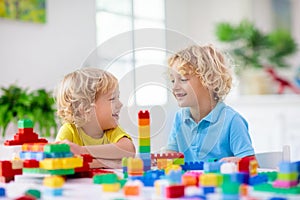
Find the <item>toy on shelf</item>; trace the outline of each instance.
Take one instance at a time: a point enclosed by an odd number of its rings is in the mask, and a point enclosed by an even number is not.
[[[18,121],[18,132],[14,135],[14,139],[12,140],[6,140],[4,143],[4,145],[10,146],[15,145],[21,145],[27,143],[46,143],[48,142],[47,139],[42,138],[38,138],[38,134],[33,131],[33,123],[31,120],[27,119],[23,119]]]
[[[268,72],[276,83],[280,84],[279,85],[277,93],[279,94],[283,94],[284,90],[287,89],[291,89],[294,93],[299,94],[300,94],[300,89],[295,85],[289,81],[284,78],[279,76],[274,69],[275,68],[269,67],[267,67],[266,70],[266,72]]]

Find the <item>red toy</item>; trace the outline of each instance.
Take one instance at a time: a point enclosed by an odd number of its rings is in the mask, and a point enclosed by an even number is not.
[[[283,93],[285,88],[290,88],[294,93],[299,94],[300,94],[300,89],[298,88],[289,81],[279,76],[272,67],[267,67],[266,69],[266,73],[267,72],[272,76],[273,80],[279,84],[279,87],[277,92],[278,94],[282,94]]]

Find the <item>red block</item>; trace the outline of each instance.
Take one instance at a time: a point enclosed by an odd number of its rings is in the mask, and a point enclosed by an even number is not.
[[[167,186],[166,189],[166,197],[169,198],[179,198],[184,196],[184,186],[182,185],[169,185],[171,186]]]
[[[7,177],[13,177],[14,175],[14,173],[12,167],[12,163],[9,161],[0,161],[0,176]]]
[[[33,132],[33,128],[19,128],[18,131],[18,133],[25,134],[32,134]]]
[[[24,160],[23,163],[23,167],[26,168],[39,168],[39,161],[31,159],[29,160]]]
[[[149,111],[147,109],[146,111],[142,112],[144,111],[139,111],[138,116],[139,119],[149,119],[150,117]]]
[[[238,171],[240,172],[244,172],[249,173],[249,171],[250,161],[255,160],[256,160],[255,156],[246,156],[248,157],[241,158],[241,159],[238,163]]]

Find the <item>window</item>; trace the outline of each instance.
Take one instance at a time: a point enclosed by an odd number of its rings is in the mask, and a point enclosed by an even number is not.
[[[163,76],[166,64],[166,41],[164,32],[155,31],[156,35],[152,35],[152,30],[165,30],[165,2],[162,0],[97,0],[96,6],[97,42],[98,48],[102,45],[107,45],[107,53],[102,51],[101,59],[107,60],[109,64],[105,66],[107,70],[113,73],[120,80],[121,99],[124,94],[128,100],[128,104],[135,104],[139,106],[161,105],[167,103],[167,89],[165,85],[166,80]],[[137,34],[139,30],[143,30],[141,35]]]

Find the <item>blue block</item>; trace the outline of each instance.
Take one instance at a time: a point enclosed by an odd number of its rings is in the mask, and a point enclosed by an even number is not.
[[[284,173],[290,173],[299,171],[296,169],[298,168],[297,163],[287,162],[283,162],[285,161],[279,163],[279,172]]]
[[[202,187],[203,191],[203,194],[206,195],[210,193],[214,193],[215,191],[215,187]]]
[[[138,156],[140,158],[143,160],[146,159],[147,160],[151,160],[151,153],[139,153]]]
[[[239,200],[240,198],[239,199],[239,194],[223,194],[222,196],[222,200]]]
[[[265,174],[259,174],[255,176],[249,178],[249,185],[253,186],[265,183],[269,182],[268,181],[268,176]]]
[[[166,175],[167,178],[171,184],[177,183],[180,184],[181,182],[182,174],[181,170],[176,170],[178,171],[172,170],[171,171],[170,169],[169,174]]]
[[[198,162],[185,162],[184,165],[181,165],[182,169],[182,170],[186,171],[189,170],[203,170],[203,168],[204,162],[200,161]]]
[[[61,188],[54,188],[56,189],[50,188],[45,188],[43,192],[43,195],[50,196],[62,196],[63,194],[63,189]]]
[[[204,172],[220,172],[220,168],[221,164],[224,164],[221,162],[204,162],[203,168]]]
[[[230,175],[230,178],[232,182],[236,182],[242,184],[248,184],[249,182],[249,174],[244,172],[237,172],[239,173],[234,173]]]
[[[5,189],[5,188],[0,187],[0,197],[5,197],[6,196]]]

